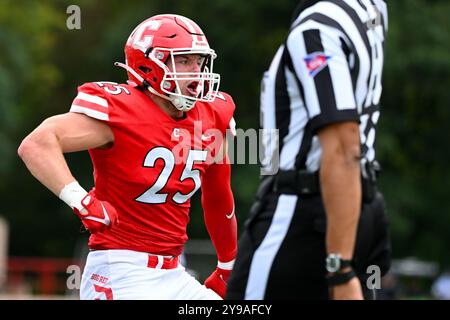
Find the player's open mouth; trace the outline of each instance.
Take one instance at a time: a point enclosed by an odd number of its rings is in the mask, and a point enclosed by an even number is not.
[[[189,83],[187,87],[188,93],[192,96],[196,97],[198,94],[198,90],[199,82],[197,81],[193,81]]]

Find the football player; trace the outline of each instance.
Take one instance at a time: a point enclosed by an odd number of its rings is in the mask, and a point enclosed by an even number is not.
[[[218,91],[220,76],[213,72],[213,62],[216,57],[203,32],[195,22],[183,16],[169,14],[154,16],[139,24],[131,34],[125,46],[125,63],[115,64],[126,69],[128,76],[127,85],[110,82],[94,82],[81,85],[68,113],[48,118],[22,141],[18,152],[32,174],[43,184],[71,207],[91,234],[88,245],[90,249],[83,274],[80,295],[81,299],[219,299],[225,295],[226,283],[234,262],[237,248],[237,234],[233,195],[230,186],[230,166],[226,153],[225,137],[227,129],[233,129],[234,102],[229,95]],[[201,187],[205,223],[218,256],[218,266],[203,285],[187,273],[178,258],[187,239],[186,228],[189,220],[190,198]],[[64,153],[88,150],[93,164],[95,188],[87,192],[74,178],[64,158]]]

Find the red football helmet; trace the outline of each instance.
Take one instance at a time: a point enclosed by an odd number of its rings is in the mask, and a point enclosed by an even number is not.
[[[216,57],[215,51],[211,49],[203,32],[195,22],[183,16],[167,14],[152,17],[139,24],[130,35],[125,46],[126,64],[115,63],[128,71],[129,82],[146,87],[152,93],[172,102],[177,109],[184,111],[190,110],[194,105],[196,101],[203,101],[210,102],[214,100],[218,92],[220,81],[220,75],[212,72],[213,68],[213,61]],[[199,72],[177,72],[174,60],[175,55],[187,55],[196,54],[204,58]],[[194,84],[196,95],[183,95],[177,82],[181,80],[190,81]]]

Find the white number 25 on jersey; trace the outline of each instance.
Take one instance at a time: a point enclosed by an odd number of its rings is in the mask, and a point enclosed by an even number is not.
[[[159,193],[159,191],[165,187],[170,177],[175,166],[175,158],[172,152],[168,148],[162,147],[157,147],[150,150],[147,154],[144,161],[144,167],[154,167],[156,160],[161,159],[164,161],[165,165],[154,184],[135,200],[139,202],[154,204],[159,204],[167,202],[168,193]],[[201,186],[200,173],[198,169],[192,169],[195,161],[206,161],[207,154],[207,150],[190,150],[188,154],[187,160],[180,179],[180,183],[187,179],[193,180],[194,184],[194,189],[186,195],[178,192],[172,197],[173,201],[179,204],[185,203]]]

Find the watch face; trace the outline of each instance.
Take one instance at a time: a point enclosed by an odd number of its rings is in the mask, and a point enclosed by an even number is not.
[[[333,273],[338,271],[339,269],[340,271],[341,262],[341,258],[339,254],[329,254],[326,259],[326,267],[327,271]]]

